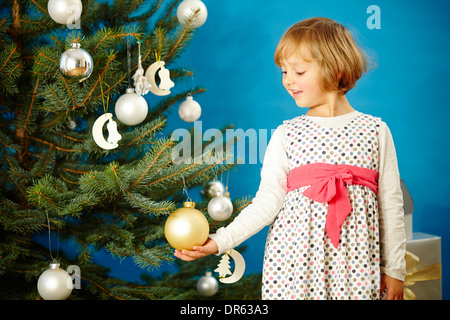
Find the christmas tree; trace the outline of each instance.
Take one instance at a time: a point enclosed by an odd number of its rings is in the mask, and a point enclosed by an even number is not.
[[[230,155],[218,156],[213,153],[209,155],[214,161],[173,162],[172,151],[175,144],[165,130],[171,109],[189,94],[193,96],[203,92],[205,88],[195,87],[190,90],[176,92],[177,84],[192,77],[192,71],[175,64],[195,32],[193,24],[200,13],[197,9],[181,23],[175,16],[180,0],[158,1],[133,0],[111,1],[81,1],[80,17],[67,24],[58,23],[50,14],[47,0],[11,0],[0,5],[0,111],[0,163],[1,167],[0,236],[0,299],[41,299],[36,286],[39,277],[55,259],[61,267],[76,266],[80,272],[72,274],[81,284],[81,290],[73,290],[68,299],[199,299],[194,282],[205,273],[205,265],[214,267],[220,257],[213,256],[191,263],[174,261],[173,250],[164,238],[164,222],[169,214],[181,206],[186,197],[186,189],[201,187],[236,164],[226,161]],[[151,93],[145,95],[149,110],[139,124],[128,125],[115,118],[114,105],[134,84],[132,78],[141,66],[146,69],[157,61],[164,61],[175,87],[170,95],[158,96]],[[109,277],[107,267],[93,263],[93,253],[102,248],[118,259],[131,259],[140,267],[149,271],[171,262],[179,266],[177,272],[153,278],[150,272],[139,284]],[[215,298],[246,299],[258,298],[260,277],[255,274],[220,290]],[[105,142],[118,145],[107,150],[94,140],[93,129],[96,120],[109,112],[113,115],[120,138]],[[60,71],[60,62],[72,43],[78,44],[92,60],[92,65],[82,70]],[[233,215],[229,220],[220,222],[209,219],[211,232],[228,223],[249,203],[248,199],[235,199]],[[78,254],[70,256],[59,248],[59,242],[76,244]],[[207,200],[195,206],[206,215]],[[52,246],[42,242],[47,236]],[[70,4],[78,1],[58,0]],[[164,75],[159,74],[161,88]],[[77,15],[77,7],[70,13]],[[114,130],[108,128],[111,137]]]

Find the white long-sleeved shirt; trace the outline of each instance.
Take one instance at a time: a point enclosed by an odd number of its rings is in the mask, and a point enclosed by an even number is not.
[[[273,223],[281,208],[287,193],[286,181],[290,170],[286,144],[286,135],[284,126],[280,124],[273,134],[267,147],[261,172],[261,179],[259,188],[251,204],[244,209],[228,226],[218,229],[216,233],[209,236],[218,244],[219,254],[230,250],[257,233],[266,226]],[[379,211],[380,240],[382,254],[381,261],[381,271],[394,278],[404,281],[405,273],[405,262],[406,238],[404,228],[403,198],[400,185],[400,179],[395,148],[392,136],[386,123],[382,122],[379,129],[379,169],[378,192],[377,196]],[[318,117],[306,116],[319,125],[331,128],[339,128],[346,124],[359,114],[357,110],[344,115],[335,117]]]

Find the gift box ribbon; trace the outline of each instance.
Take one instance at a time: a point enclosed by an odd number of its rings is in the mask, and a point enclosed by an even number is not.
[[[442,277],[441,272],[441,268],[442,268],[440,263],[429,265],[417,270],[417,266],[420,260],[419,257],[410,252],[407,251],[405,256],[406,264],[406,274],[404,282],[404,300],[415,300],[416,296],[412,290],[406,287],[414,285],[417,281],[425,281],[439,279]]]

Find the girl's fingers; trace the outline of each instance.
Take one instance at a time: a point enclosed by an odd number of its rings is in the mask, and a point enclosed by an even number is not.
[[[196,259],[201,258],[207,255],[207,254],[204,253],[199,251],[192,250],[182,250],[184,251],[175,250],[175,256],[180,259],[186,261],[192,261]]]
[[[182,253],[181,251],[177,250],[176,249],[174,255],[178,258],[184,261],[191,261],[195,260],[195,259],[187,255]]]
[[[181,251],[176,249],[174,255],[178,258],[185,261],[192,261],[196,259],[204,257],[208,255],[216,253],[218,251],[217,244],[212,239],[208,238],[208,239],[203,246],[196,246],[191,250],[183,250]]]

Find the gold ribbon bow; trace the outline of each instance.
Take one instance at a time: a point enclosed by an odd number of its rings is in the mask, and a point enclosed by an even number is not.
[[[418,281],[425,281],[439,279],[441,278],[441,265],[440,263],[429,265],[418,270],[417,266],[420,260],[417,256],[410,252],[406,251],[405,259],[406,261],[406,275],[404,283],[404,300],[415,300],[416,296],[412,290],[406,287],[414,285]]]

